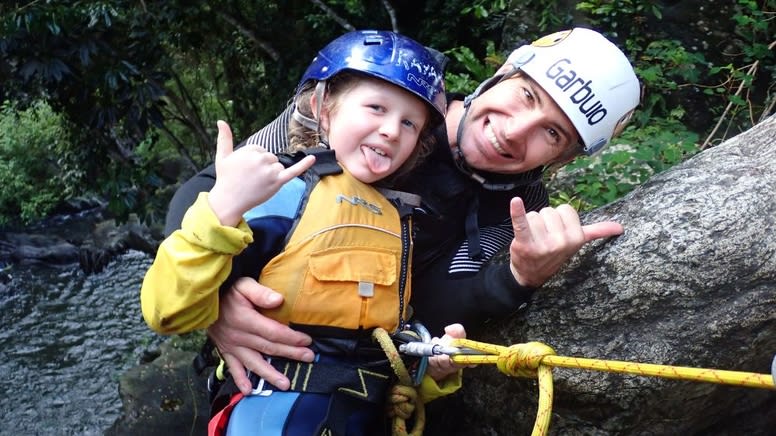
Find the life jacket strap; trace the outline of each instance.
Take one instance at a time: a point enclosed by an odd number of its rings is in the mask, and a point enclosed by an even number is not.
[[[407,192],[389,189],[387,188],[377,188],[379,192],[383,194],[388,200],[394,200],[399,201],[403,204],[416,208],[421,206],[422,200],[421,196]]]
[[[319,176],[323,176],[342,173],[343,171],[336,159],[334,150],[328,149],[324,147],[313,147],[298,151],[292,154],[282,154],[278,155],[279,162],[288,167],[294,164],[309,155],[315,156],[316,160],[310,170]]]

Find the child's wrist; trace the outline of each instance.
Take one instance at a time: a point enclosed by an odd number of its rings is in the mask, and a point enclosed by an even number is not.
[[[235,208],[235,201],[229,201],[227,196],[220,195],[218,191],[215,188],[208,193],[208,203],[211,209],[222,226],[236,227],[239,223],[242,217],[242,212]]]

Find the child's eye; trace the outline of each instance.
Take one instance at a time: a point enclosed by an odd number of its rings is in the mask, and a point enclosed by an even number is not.
[[[377,104],[369,104],[366,106],[373,110],[378,111],[384,111],[384,109],[381,105]]]
[[[411,128],[415,128],[416,126],[416,125],[413,121],[409,120],[403,120],[402,123],[406,126]]]

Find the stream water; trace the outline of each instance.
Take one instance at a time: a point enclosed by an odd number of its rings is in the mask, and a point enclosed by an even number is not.
[[[121,414],[121,403],[118,393],[119,374],[138,363],[143,351],[158,344],[162,339],[149,330],[143,321],[139,305],[139,291],[142,278],[151,260],[146,254],[130,251],[114,259],[100,274],[85,275],[76,264],[57,267],[31,264],[11,265],[2,270],[5,285],[0,287],[0,317],[3,327],[0,331],[0,393],[0,435],[102,435]]]

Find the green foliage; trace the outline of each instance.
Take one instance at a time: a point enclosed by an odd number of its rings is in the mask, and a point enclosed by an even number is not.
[[[616,141],[628,145],[611,147],[599,156],[592,158],[578,158],[561,171],[573,176],[553,178],[556,191],[551,201],[555,204],[569,201],[580,209],[597,207],[621,197],[652,176],[682,161],[703,148],[698,134],[688,128],[682,96],[684,91],[699,90],[706,97],[707,111],[730,119],[729,125],[738,127],[732,133],[747,129],[755,123],[757,109],[767,111],[768,100],[754,101],[752,97],[757,94],[755,66],[761,68],[764,86],[768,88],[766,95],[770,95],[776,74],[773,51],[767,47],[774,40],[773,11],[773,4],[767,2],[761,7],[756,1],[740,0],[736,3],[732,24],[741,39],[732,43],[740,45],[740,53],[733,62],[716,65],[703,54],[689,49],[678,40],[649,37],[645,27],[649,21],[659,22],[663,14],[658,4],[648,0],[588,0],[577,4],[577,9],[586,13],[595,27],[604,29],[622,43],[631,58],[644,90],[641,103],[634,116],[634,121]],[[719,53],[708,53],[718,59],[722,58]],[[726,132],[715,141],[724,139]],[[571,179],[572,183],[560,181]]]
[[[736,62],[719,67],[711,68],[712,72],[725,75],[726,79],[714,88],[714,93],[709,92],[708,95],[717,95],[722,98],[722,103],[727,105],[722,115],[727,117],[731,125],[740,126],[742,130],[763,119],[773,111],[773,105],[776,99],[773,95],[773,85],[776,81],[776,55],[773,49],[776,44],[776,26],[773,18],[776,11],[776,3],[771,1],[763,2],[762,8],[755,0],[737,0],[736,11],[732,18],[735,23],[735,33],[741,38],[738,42],[740,53]],[[764,86],[770,101],[757,101],[753,96],[761,93]]]
[[[24,224],[43,217],[63,200],[75,194],[74,188],[78,187],[84,175],[70,153],[71,144],[66,120],[62,115],[55,113],[45,101],[37,101],[24,110],[19,110],[7,100],[0,107],[0,185],[0,225],[16,222],[19,218]]]
[[[112,210],[121,216],[133,211],[150,219],[163,214],[169,194],[162,189],[170,181],[162,164],[174,158],[183,162],[183,178],[212,160],[217,118],[229,120],[238,142],[273,118],[287,103],[302,72],[320,47],[349,28],[392,28],[447,53],[452,59],[447,75],[447,90],[468,94],[503,63],[505,27],[511,23],[510,36],[529,39],[568,26],[572,21],[567,2],[531,0],[519,2],[500,0],[431,0],[423,2],[366,2],[355,0],[304,1],[220,0],[193,3],[181,0],[96,0],[84,2],[49,0],[42,2],[0,2],[0,100],[17,101],[22,108],[32,107],[34,101],[43,100],[70,121],[64,125],[70,145],[60,155],[80,165],[69,167],[74,181],[89,180],[110,202]],[[651,0],[588,0],[578,3],[577,14],[589,25],[602,30],[630,55],[645,91],[628,140],[634,148],[653,147],[661,137],[654,131],[640,130],[655,125],[677,133],[676,143],[689,144],[683,124],[691,124],[697,117],[683,117],[686,92],[708,100],[708,111],[729,121],[714,136],[717,141],[749,126],[768,111],[776,75],[774,49],[773,1],[736,0],[730,20],[736,36],[730,55],[695,50],[681,42],[658,33],[664,3]],[[616,181],[612,188],[586,190],[601,200],[624,191]],[[611,157],[601,169],[637,171]],[[573,188],[566,199],[583,201]],[[643,158],[656,164],[662,158]],[[74,183],[68,190],[81,192]],[[33,166],[33,161],[13,164]]]
[[[597,23],[602,28],[608,29],[613,34],[619,36],[622,34],[629,34],[635,37],[643,36],[638,33],[639,25],[643,24],[648,16],[654,16],[659,19],[663,16],[660,7],[661,6],[650,0],[619,0],[615,1],[607,0],[591,0],[577,3],[577,9],[588,13]]]
[[[569,20],[565,5],[560,5],[557,0],[528,0],[528,4],[530,8],[539,11],[539,20],[536,24],[537,29],[543,33],[556,31],[569,26],[566,25]]]
[[[472,4],[461,9],[461,14],[464,15],[470,14],[479,19],[484,19],[489,17],[493,13],[503,12],[507,7],[507,0],[475,0]]]
[[[623,196],[653,176],[679,163],[698,152],[698,135],[688,130],[680,120],[682,115],[681,111],[677,111],[668,118],[657,118],[641,129],[634,126],[628,127],[616,141],[617,145],[610,146],[597,156],[591,157],[580,157],[570,163],[562,170],[572,182],[563,186],[552,186],[557,190],[552,199],[552,204],[570,203],[580,210],[587,210],[607,204]]]
[[[451,66],[446,74],[445,79],[446,88],[448,92],[463,93],[471,92],[480,83],[486,79],[493,76],[498,67],[505,61],[504,57],[497,54],[495,48],[495,44],[491,41],[487,41],[486,56],[484,62],[468,47],[459,46],[448,51],[446,53],[454,62],[454,66]]]
[[[132,171],[126,171],[125,166],[116,161],[110,162],[104,170],[106,176],[100,183],[100,192],[108,198],[108,209],[115,212],[120,220],[126,219],[130,213],[135,213],[143,222],[160,222],[164,215],[170,196],[163,192],[165,183],[158,173],[156,163],[163,159],[160,155],[166,151],[163,149],[161,154],[154,149],[147,149],[150,144],[150,138],[139,147],[141,150],[134,159]]]
[[[156,68],[164,62],[160,42],[142,30],[152,15],[128,15],[126,1],[100,1],[80,2],[48,1],[0,6],[0,61],[15,68],[0,69],[0,80],[6,85],[0,98],[27,103],[35,99],[45,99],[55,111],[66,114],[71,123],[71,137],[89,157],[81,162],[81,168],[92,181],[101,180],[107,162],[113,160],[130,160],[133,145],[144,136],[150,125],[161,123],[160,109],[162,91],[159,86],[165,76]]]
[[[673,39],[655,38],[647,32],[647,25],[651,20],[657,28],[662,15],[659,4],[650,0],[624,0],[613,2],[606,0],[588,0],[577,4],[577,9],[585,12],[594,26],[604,29],[624,45],[646,90],[636,119],[637,125],[644,125],[656,117],[661,118],[670,117],[669,111],[682,108],[684,92],[703,91],[709,112],[728,119],[729,128],[724,131],[712,130],[711,135],[719,135],[713,142],[720,142],[730,135],[746,130],[773,110],[772,85],[776,79],[776,65],[772,48],[776,31],[773,2],[757,2],[753,0],[739,0],[732,5],[734,13],[730,20],[730,28],[739,38],[725,42],[730,45],[726,51],[703,54],[689,49],[681,42]]]
[[[656,40],[647,44],[634,68],[644,88],[648,90],[642,99],[636,118],[637,125],[645,125],[650,123],[653,117],[663,117],[672,106],[665,97],[682,87],[699,82],[708,62],[702,54],[687,51],[678,40]]]

